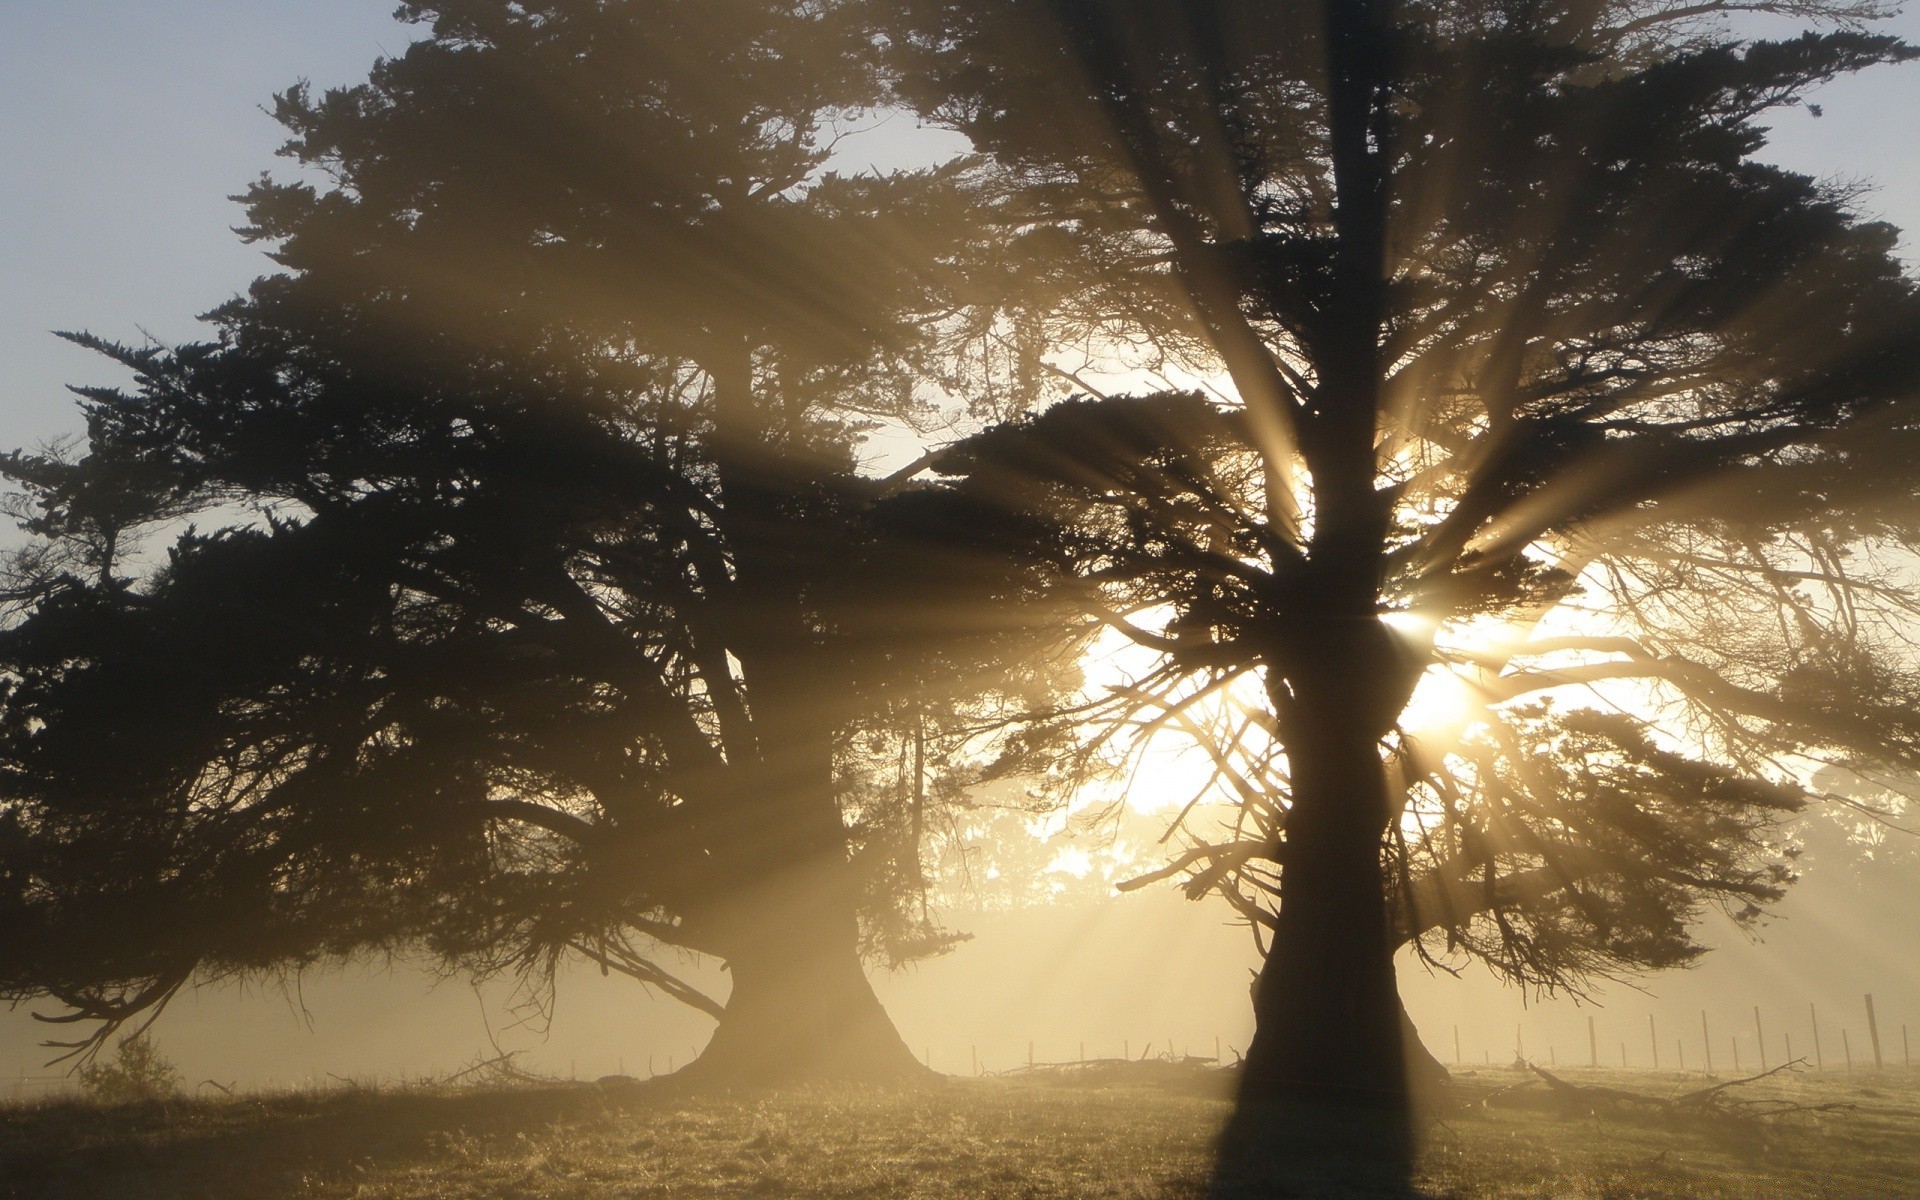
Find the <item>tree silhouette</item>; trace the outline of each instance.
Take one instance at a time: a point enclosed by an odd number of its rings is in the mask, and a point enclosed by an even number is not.
[[[627,974],[720,1020],[693,1074],[724,1080],[912,1076],[921,1070],[873,996],[859,952],[895,961],[951,942],[913,904],[926,773],[891,791],[873,781],[902,736],[942,737],[995,702],[984,672],[1011,640],[1060,637],[1050,626],[968,625],[969,614],[1004,610],[1022,579],[919,546],[952,514],[903,497],[882,512],[854,454],[867,422],[922,415],[914,381],[944,307],[942,263],[960,251],[947,174],[845,179],[822,171],[838,121],[876,95],[870,46],[843,6],[810,2],[407,4],[432,33],[353,88],[278,98],[292,157],[329,183],[259,181],[246,195],[249,229],[285,268],[213,314],[218,340],[168,351],[80,338],[136,372],[136,388],[86,390],[86,456],[16,455],[4,465],[41,540],[14,561],[0,729],[0,995],[54,995],[95,1028],[83,1052],[195,979],[268,971],[384,948],[422,947],[454,965],[545,978],[569,954]],[[732,975],[724,1004],[673,974],[671,952],[717,956]],[[989,765],[1011,771],[1045,743],[1024,733]],[[141,528],[177,533],[160,563],[138,556]],[[1044,671],[997,687],[1051,687]]]
[[[1711,899],[1740,913],[1775,896],[1789,873],[1773,827],[1798,804],[1817,760],[1859,771],[1912,770],[1914,665],[1903,634],[1916,597],[1901,574],[1914,543],[1911,403],[1920,380],[1920,310],[1886,227],[1854,219],[1845,192],[1756,162],[1760,118],[1831,75],[1912,55],[1895,41],[1850,30],[1738,45],[1689,20],[1713,9],[1595,5],[925,0],[890,24],[901,90],[925,113],[974,138],[1011,248],[994,279],[1023,349],[1077,375],[1087,361],[1216,381],[1212,394],[1086,397],[964,443],[939,463],[962,490],[1051,521],[1076,568],[1060,585],[1159,659],[1117,702],[1128,720],[1199,733],[1240,804],[1240,827],[1192,847],[1193,884],[1236,894],[1271,931],[1231,1147],[1254,1153],[1280,1139],[1405,1171],[1391,1117],[1356,1151],[1300,1110],[1396,1114],[1408,1104],[1392,954],[1430,930],[1536,983],[1687,959],[1686,918]],[[1451,671],[1479,704],[1459,738],[1401,728],[1417,686]],[[1584,686],[1620,716],[1566,698]]]

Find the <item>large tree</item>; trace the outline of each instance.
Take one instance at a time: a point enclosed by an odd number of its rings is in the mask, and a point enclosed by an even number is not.
[[[906,499],[881,513],[855,454],[869,420],[913,421],[925,405],[915,384],[941,315],[955,193],[943,174],[844,179],[823,171],[837,128],[877,95],[870,42],[843,5],[804,0],[407,4],[430,33],[357,87],[279,97],[291,157],[325,183],[260,181],[245,196],[250,228],[284,268],[213,314],[217,340],[173,350],[89,342],[137,373],[134,389],[87,389],[85,454],[10,457],[33,542],[13,563],[13,616],[0,639],[0,995],[58,997],[100,1037],[156,1008],[190,979],[275,970],[382,948],[425,949],[458,966],[547,976],[569,954],[624,972],[716,1016],[719,1028],[692,1072],[725,1080],[910,1076],[921,1070],[873,996],[861,949],[895,961],[944,942],[911,903],[925,786],[878,787],[879,761],[984,697],[979,671],[1019,629],[961,625],[1018,580],[913,551],[934,512]],[[672,974],[674,952],[722,960],[731,990],[713,999]]]
[[[1896,41],[1851,30],[1740,45],[1685,20],[1712,9],[1546,3],[924,0],[891,23],[900,88],[924,113],[972,137],[1011,248],[998,267],[1007,342],[1062,369],[1105,360],[1208,382],[1213,395],[1086,398],[965,444],[941,463],[978,494],[1056,522],[1079,596],[1160,659],[1124,698],[1166,727],[1226,695],[1255,718],[1225,728],[1245,821],[1239,836],[1195,848],[1203,882],[1251,893],[1271,931],[1237,1132],[1272,1139],[1272,1102],[1403,1112],[1407,1099],[1392,956],[1408,937],[1442,925],[1469,939],[1482,916],[1497,928],[1481,945],[1534,982],[1686,958],[1685,917],[1705,898],[1763,904],[1787,876],[1772,828],[1821,758],[1860,770],[1913,768],[1915,667],[1907,646],[1915,388],[1920,388],[1920,307],[1885,226],[1857,220],[1843,191],[1757,162],[1762,118],[1833,74],[1910,56]],[[1450,668],[1487,703],[1465,741],[1413,737],[1399,727],[1418,686]],[[1566,712],[1565,689],[1590,684],[1631,718]],[[1507,920],[1525,898],[1532,924]]]

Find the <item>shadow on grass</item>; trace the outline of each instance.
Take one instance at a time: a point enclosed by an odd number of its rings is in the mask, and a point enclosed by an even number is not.
[[[544,1160],[600,1171],[564,1194],[601,1196],[762,1195],[895,1197],[933,1195],[1249,1200],[1253,1197],[1421,1196],[1404,1185],[1409,1163],[1384,1152],[1379,1132],[1319,1113],[1270,1115],[1228,1129],[1228,1154],[1214,1170],[1205,1151],[1209,1113],[1220,1113],[1231,1074],[1135,1063],[986,1080],[954,1080],[928,1088],[787,1093],[776,1099],[719,1092],[674,1080],[530,1084],[456,1091],[362,1089],[110,1107],[71,1101],[0,1108],[0,1200],[76,1197],[417,1197],[541,1195],[561,1181],[540,1174]]]
[[[479,1144],[554,1124],[590,1120],[610,1112],[670,1104],[684,1097],[685,1089],[639,1084],[615,1087],[559,1084],[457,1093],[381,1092],[351,1087],[331,1092],[102,1107],[75,1100],[0,1108],[0,1200],[64,1196],[162,1195],[253,1196],[292,1194],[310,1183],[350,1177],[372,1160],[391,1167],[444,1161],[465,1144]]]
[[[1208,1198],[1212,1200],[1346,1200],[1442,1200],[1437,1195],[1415,1188],[1416,1130],[1408,1115],[1362,1106],[1252,1102],[1242,1099],[1222,1132]]]

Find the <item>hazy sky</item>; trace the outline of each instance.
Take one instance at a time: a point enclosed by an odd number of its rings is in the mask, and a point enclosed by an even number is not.
[[[194,338],[195,319],[271,266],[229,231],[241,215],[227,197],[276,164],[279,129],[261,110],[275,92],[304,77],[321,86],[357,81],[378,54],[402,50],[411,33],[391,20],[392,0],[0,0],[0,446],[29,445],[77,427],[64,383],[115,380],[102,361],[50,337],[50,329],[85,329],[121,340]],[[954,956],[881,984],[909,1042],[932,1047],[936,1068],[962,1069],[974,1044],[1006,1066],[1034,1039],[1044,1056],[1065,1056],[1083,1039],[1095,1055],[1175,1039],[1199,1052],[1245,1036],[1247,944],[1218,905],[1184,905],[1166,896],[1129,898],[1113,909],[957,918],[980,939]],[[1899,1024],[1920,1019],[1920,979],[1912,965],[1920,934],[1913,889],[1882,899],[1861,891],[1845,868],[1815,871],[1770,947],[1737,947],[1700,973],[1656,982],[1657,1002],[1617,990],[1607,1055],[1628,1038],[1638,1062],[1650,1011],[1673,1025],[1711,1004],[1731,1036],[1748,1005],[1765,1001],[1785,1017],[1815,999],[1859,1030],[1858,991],[1880,988],[1884,1037],[1897,1057]],[[190,1000],[160,1030],[193,1079],[419,1071],[456,1065],[484,1044],[478,1008],[462,983],[441,985],[408,971],[317,983],[308,993],[318,1025],[308,1034],[278,998],[244,1000],[228,992]],[[1920,113],[1920,64],[1841,81],[1816,96],[1825,114],[1782,113],[1772,156],[1796,169],[1878,183],[1865,208],[1920,231],[1920,161],[1912,151],[1914,114]],[[663,1001],[646,1007],[630,983],[589,979],[565,991],[553,1041],[541,1043],[525,1030],[502,1032],[506,1044],[534,1046],[543,1066],[590,1075],[682,1055],[705,1036],[706,1022]],[[1509,1049],[1516,1022],[1558,1042],[1563,1060],[1584,1042],[1584,1015],[1555,1005],[1523,1012],[1518,997],[1477,979],[1465,984],[1412,980],[1408,1000],[1436,1053],[1451,1058],[1450,1024],[1461,1023],[1467,1058]],[[40,1068],[39,1029],[0,1013],[0,1077]],[[877,162],[910,130],[897,124],[872,142]],[[1906,16],[1893,27],[1920,41],[1920,17]]]
[[[115,379],[100,359],[51,338],[52,329],[85,329],[120,340],[181,340],[197,336],[196,318],[272,266],[230,232],[241,212],[228,198],[266,169],[287,170],[274,158],[281,130],[262,110],[276,92],[305,77],[319,86],[356,82],[379,54],[402,50],[414,31],[392,20],[393,0],[0,0],[0,445],[29,444],[76,427],[64,384]],[[1912,120],[1920,110],[1920,65],[1842,80],[1821,92],[1822,119],[1798,109],[1781,114],[1773,154],[1784,163],[1819,175],[1869,179],[1878,184],[1865,205],[1906,228],[1920,229],[1920,158],[1912,150]],[[897,127],[865,142],[884,161],[889,141],[911,130]],[[1920,15],[1908,14],[1890,26],[1920,40]]]

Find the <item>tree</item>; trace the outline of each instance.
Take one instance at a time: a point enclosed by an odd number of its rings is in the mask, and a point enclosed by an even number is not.
[[[1194,848],[1195,883],[1252,896],[1272,929],[1232,1146],[1323,1137],[1298,1106],[1389,1116],[1408,1105],[1393,973],[1394,946],[1433,927],[1470,939],[1492,922],[1491,955],[1535,982],[1686,958],[1684,919],[1702,898],[1764,904],[1788,874],[1771,832],[1822,758],[1863,771],[1912,769],[1914,667],[1902,631],[1916,598],[1901,573],[1914,544],[1911,458],[1920,312],[1886,227],[1856,220],[1844,192],[1756,162],[1760,118],[1833,74],[1912,56],[1894,40],[1850,30],[1738,45],[1687,19],[1713,9],[1554,4],[925,1],[890,24],[900,88],[924,114],[965,132],[986,157],[1011,247],[995,282],[1031,351],[1214,380],[1213,394],[1087,397],[965,443],[939,463],[965,490],[1053,522],[1076,567],[1062,583],[1160,661],[1120,698],[1131,717],[1178,728],[1216,703],[1252,712],[1208,733],[1242,805],[1241,831]],[[1484,701],[1467,742],[1411,736],[1399,723],[1421,683],[1451,669]],[[1567,688],[1604,687],[1631,720],[1566,711]],[[1348,1154],[1392,1163],[1392,1138]]]
[[[922,1072],[872,994],[859,951],[896,961],[952,941],[911,905],[919,849],[894,833],[926,790],[862,787],[886,738],[994,703],[982,670],[1001,642],[1058,634],[964,623],[1021,580],[914,551],[932,511],[873,505],[888,485],[860,475],[855,453],[864,421],[920,415],[914,372],[939,321],[953,190],[943,173],[850,179],[822,171],[838,121],[876,95],[868,41],[840,4],[451,0],[402,8],[432,32],[355,88],[278,98],[291,156],[329,184],[259,182],[245,195],[250,228],[284,268],[214,314],[216,341],[170,350],[83,340],[136,372],[134,390],[86,389],[86,457],[16,455],[5,463],[43,540],[15,561],[0,713],[0,995],[56,997],[96,1027],[80,1051],[157,1009],[190,979],[275,970],[382,948],[424,948],[456,966],[549,978],[558,959],[576,954],[711,1013],[720,1025],[692,1074],[737,1082],[830,1075],[902,1079]],[[724,1004],[674,975],[662,951],[713,955],[732,975]],[[177,533],[162,563],[135,554],[141,527]]]
[[[79,1073],[82,1088],[94,1101],[109,1105],[164,1101],[179,1092],[181,1080],[180,1073],[145,1036],[126,1039],[118,1043],[111,1063],[92,1062],[82,1067]]]

